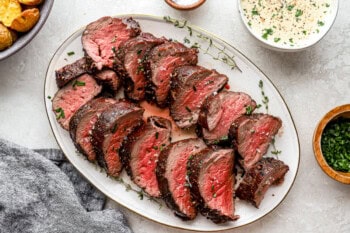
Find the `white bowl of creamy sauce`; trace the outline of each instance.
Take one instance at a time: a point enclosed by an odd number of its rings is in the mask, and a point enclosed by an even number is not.
[[[270,48],[281,51],[298,51],[309,47],[315,44],[324,37],[334,23],[338,9],[338,0],[238,0],[239,9],[241,17],[248,31],[257,39]]]

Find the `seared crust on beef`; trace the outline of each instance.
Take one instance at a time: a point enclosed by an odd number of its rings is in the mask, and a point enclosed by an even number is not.
[[[56,79],[56,81],[58,88],[61,88],[67,84],[67,83],[88,71],[88,65],[85,57],[82,57],[73,63],[66,65],[59,69],[55,71]]]
[[[234,154],[232,149],[213,150],[212,148],[208,148],[189,158],[187,165],[187,169],[189,176],[189,184],[191,191],[191,196],[202,215],[210,219],[217,224],[229,221],[237,220],[240,216],[234,215],[234,176],[233,172],[234,162]],[[207,187],[210,187],[208,191]]]
[[[135,183],[151,196],[155,197],[159,197],[160,193],[156,176],[156,168],[159,154],[164,148],[170,144],[171,134],[171,122],[167,119],[156,116],[152,116],[148,118],[147,123],[133,132],[124,140],[122,149],[121,150],[121,156],[123,164],[128,174]]]
[[[186,65],[196,65],[198,61],[198,55],[197,57],[198,49],[188,48],[181,43],[168,41],[167,42],[157,46],[152,49],[148,57],[147,63],[145,65],[145,69],[149,69],[146,74],[149,81],[149,85],[146,97],[147,97],[149,101],[154,102],[160,107],[164,107],[168,106],[169,102],[169,96],[172,74],[175,68],[180,67]]]
[[[136,105],[125,100],[120,100],[104,111],[102,112],[94,126],[92,132],[92,143],[94,147],[98,162],[102,167],[106,169],[108,174],[113,177],[118,177],[122,169],[122,165],[119,154],[119,150],[124,139],[134,130],[139,127],[144,123],[142,117],[144,110]]]
[[[228,81],[228,77],[213,70],[209,70],[199,66],[182,66],[174,71],[173,78],[172,91],[171,95],[172,99],[170,109],[170,114],[177,125],[181,128],[189,128],[197,123],[201,107],[205,100],[210,96],[218,92],[225,86]]]
[[[119,62],[116,59],[115,53],[118,49],[120,44],[125,41],[140,34],[141,30],[139,25],[136,21],[131,18],[114,18],[106,16],[99,19],[89,24],[84,31],[82,37],[82,44],[87,58],[90,63],[91,60],[92,68],[100,70],[104,67],[113,68],[115,62]]]
[[[175,215],[183,220],[191,220],[195,218],[197,214],[197,211],[191,199],[189,187],[185,184],[187,183],[186,178],[187,174],[186,166],[188,158],[193,154],[197,154],[201,150],[206,148],[205,144],[201,139],[195,138],[183,140],[172,143],[163,150],[159,156],[159,160],[157,166],[156,173],[161,194],[168,207],[172,209]],[[178,191],[182,191],[182,195],[175,194],[173,189],[177,189]],[[171,175],[176,176],[176,180],[181,183],[175,184],[174,177],[170,177]]]
[[[78,109],[96,96],[101,92],[102,88],[98,85],[93,77],[88,74],[84,74],[75,79],[71,81],[57,92],[54,97],[52,101],[52,108],[56,116],[57,120],[64,129],[69,130],[69,123],[71,118]]]
[[[117,101],[114,99],[101,97],[101,98],[94,99],[90,101],[84,105],[75,113],[71,119],[69,126],[69,132],[71,137],[77,148],[81,153],[87,157],[89,161],[96,161],[96,155],[93,149],[92,142],[92,138],[91,134],[92,128],[97,119],[99,114]]]
[[[110,69],[105,69],[101,71],[100,71],[95,74],[95,77],[98,81],[100,83],[109,89],[113,92],[116,93],[118,90],[122,85],[122,78],[119,77],[116,72]]]
[[[236,196],[241,199],[249,202],[253,204],[257,208],[258,208],[266,192],[271,185],[278,185],[282,183],[285,175],[288,171],[289,167],[279,160],[272,158],[263,158],[249,169],[245,174],[242,181],[239,186],[236,192]]]
[[[137,101],[143,100],[145,98],[145,94],[147,83],[146,74],[149,70],[146,69],[146,64],[149,54],[149,53],[152,48],[165,42],[167,40],[164,38],[155,38],[152,34],[148,33],[141,33],[138,37],[132,38],[121,44],[117,54],[118,58],[121,62],[117,64],[122,66],[118,67],[120,71],[123,75],[124,83],[124,92],[126,97],[132,100]]]
[[[245,170],[248,170],[266,154],[268,148],[274,137],[278,132],[282,125],[281,119],[268,114],[257,113],[257,114],[248,115],[244,115],[236,119],[230,128],[229,134],[233,142],[233,146],[243,159],[239,162],[241,162]]]

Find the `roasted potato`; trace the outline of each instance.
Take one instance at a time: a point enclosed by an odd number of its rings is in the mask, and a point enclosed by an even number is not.
[[[18,0],[21,4],[31,6],[35,6],[40,4],[44,1],[42,0]]]
[[[5,49],[11,46],[16,39],[16,34],[8,29],[8,28],[4,26],[4,25],[0,23],[0,51]]]
[[[36,8],[31,8],[33,9],[28,9],[23,11],[18,17],[13,20],[10,26],[10,28],[16,31],[21,32],[25,32],[29,30],[36,24],[40,17],[40,13],[38,9]]]
[[[0,0],[0,22],[2,22],[5,26],[9,27],[14,19],[21,15],[22,9],[20,3],[16,0]]]

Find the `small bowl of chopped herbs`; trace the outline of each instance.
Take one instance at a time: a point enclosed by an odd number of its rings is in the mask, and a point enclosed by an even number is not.
[[[350,184],[350,104],[338,106],[327,113],[318,124],[314,133],[313,142],[313,147],[315,156],[318,163],[322,169],[327,175],[341,183]]]
[[[330,29],[335,21],[339,6],[339,0],[298,1],[294,1],[246,0],[237,0],[241,18],[245,27],[255,39],[261,42],[263,46],[275,50],[285,52],[294,52],[303,50],[318,43],[327,33]]]

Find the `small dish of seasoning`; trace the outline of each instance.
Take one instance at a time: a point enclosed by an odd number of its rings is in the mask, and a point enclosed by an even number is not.
[[[335,108],[328,112],[321,120],[315,130],[313,140],[313,149],[317,162],[325,173],[332,178],[342,183],[350,184],[350,104],[346,104]]]
[[[206,0],[165,0],[166,3],[172,7],[178,10],[192,10],[202,5]]]
[[[325,36],[332,26],[336,17],[338,9],[338,0],[250,0],[238,0],[238,6],[243,23],[249,32],[266,47],[279,51],[290,52],[299,51],[309,47],[315,44]]]

